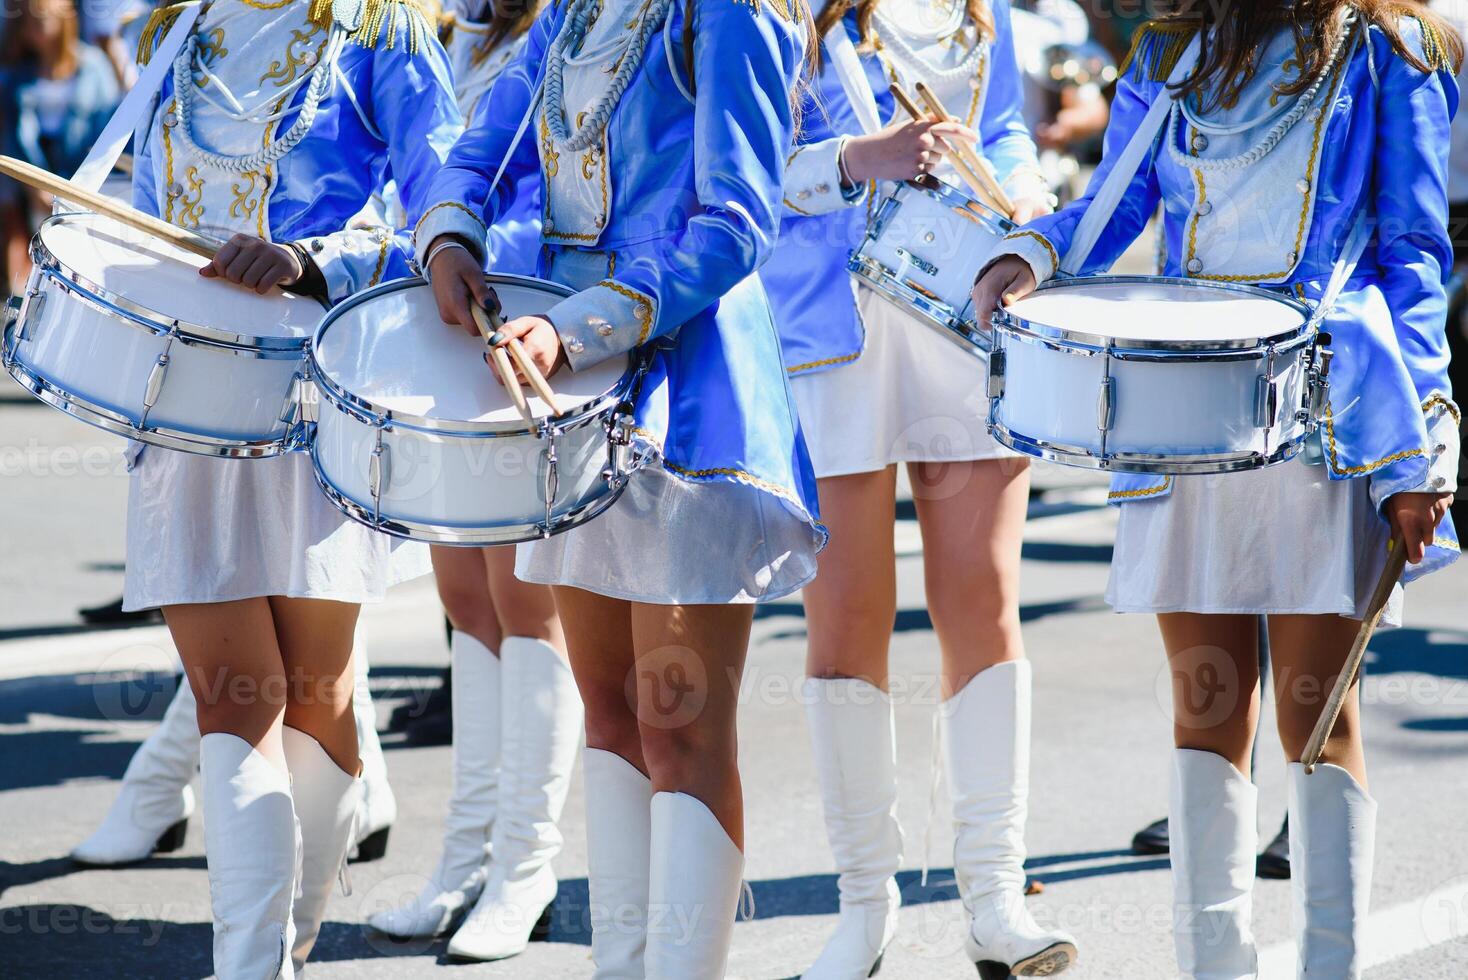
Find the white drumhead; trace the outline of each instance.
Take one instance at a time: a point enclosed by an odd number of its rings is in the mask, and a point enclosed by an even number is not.
[[[315,350],[316,363],[336,386],[380,408],[438,421],[512,424],[521,418],[492,367],[484,362],[484,341],[442,321],[429,286],[415,285],[391,290],[343,309],[323,331]],[[559,370],[549,381],[564,412],[605,395],[616,386],[626,369],[626,357],[617,357],[580,371]],[[495,284],[506,318],[543,313],[562,299],[560,295],[528,285]],[[537,418],[548,416],[551,410],[527,389],[523,389]]]
[[[201,278],[198,271],[207,261],[163,241],[97,214],[81,213],[64,216],[40,230],[43,244],[61,263],[94,284],[160,316],[222,332],[260,338],[309,338],[325,312],[316,300],[275,291],[263,296],[236,284]]]
[[[1111,282],[1067,282],[1041,290],[1008,306],[1008,312],[1033,324],[1121,340],[1149,342],[1219,342],[1276,336],[1301,328],[1305,318],[1296,307],[1270,297],[1237,290],[1174,282],[1140,280]]]

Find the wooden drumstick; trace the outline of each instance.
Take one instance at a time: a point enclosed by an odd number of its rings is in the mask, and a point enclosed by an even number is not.
[[[530,357],[519,339],[510,339],[506,345],[511,356],[518,365],[539,398],[551,409],[552,415],[558,416],[562,413],[555,394],[544,375],[539,368]]]
[[[939,139],[949,152],[949,161],[977,198],[997,210],[1002,210],[1002,205],[989,191],[987,187],[957,153],[955,147],[946,140]],[[920,108],[907,93],[894,83],[890,88],[895,100],[917,122],[931,122],[931,117]]]
[[[1002,212],[1006,217],[1012,217],[1016,208],[986,163],[967,145],[959,143],[953,146],[954,151],[973,171],[999,205]],[[924,82],[918,81],[914,87],[917,93],[932,114],[940,120],[946,120],[952,118],[941,101]]]
[[[69,181],[23,161],[0,155],[0,173],[36,189],[47,191],[57,197],[74,203],[206,259],[212,259],[224,245],[222,241],[185,230],[115,200],[87,190]]]
[[[1359,673],[1367,647],[1396,585],[1404,571],[1406,562],[1406,542],[1399,536],[1393,544],[1385,567],[1368,604],[1363,622],[1341,672],[1308,742],[1301,761],[1307,774],[1312,773],[1320,761],[1327,740],[1335,726],[1351,689]]]
[[[538,430],[535,418],[530,409],[509,356],[502,347],[493,342],[497,332],[493,327],[489,319],[490,314],[476,303],[471,301],[470,305],[471,313],[480,332],[487,345],[492,365],[499,375],[512,400],[531,434],[535,434]]]

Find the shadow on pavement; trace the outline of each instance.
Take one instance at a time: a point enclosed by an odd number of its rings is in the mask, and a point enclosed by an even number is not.
[[[1417,691],[1409,684],[1401,695],[1409,705],[1416,699],[1419,707],[1428,707],[1468,709],[1468,631],[1437,629],[1402,628],[1377,633],[1372,640],[1364,673],[1377,678],[1401,673],[1429,675],[1450,682],[1448,686]],[[1402,721],[1401,726],[1404,730],[1433,734],[1468,732],[1468,715],[1435,713]],[[1440,748],[1447,751],[1468,751],[1468,747],[1456,747],[1450,744]],[[1398,696],[1379,689],[1382,699]]]
[[[206,922],[172,922],[149,918],[116,918],[105,910],[70,904],[16,906],[0,909],[0,934],[4,934],[4,975],[7,980],[128,980],[160,977],[163,964],[172,980],[190,980],[212,976],[211,956],[212,926]]]

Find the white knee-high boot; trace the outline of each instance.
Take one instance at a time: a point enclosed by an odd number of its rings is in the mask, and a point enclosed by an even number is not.
[[[455,916],[472,905],[482,890],[488,871],[486,864],[497,805],[501,731],[500,661],[497,656],[473,636],[456,630],[451,639],[452,688],[452,785],[439,862],[419,893],[400,906],[373,914],[368,923],[383,933],[402,938],[436,936],[447,930]]]
[[[897,785],[895,727],[890,696],[861,679],[805,679],[804,690],[814,759],[820,784],[828,839],[839,875],[840,917],[837,927],[814,964],[802,974],[804,980],[860,980],[877,974],[885,950],[895,936],[901,897],[894,877],[901,864],[902,837],[896,814]]]
[[[744,857],[712,812],[702,801],[683,793],[661,792],[654,794],[651,804],[651,852],[647,939],[645,956],[646,980],[723,980],[741,891]]]
[[[644,958],[649,894],[652,781],[618,754],[588,747],[582,756],[587,812],[588,873],[594,980],[642,980],[645,974]]]
[[[196,703],[187,678],[183,678],[157,728],[139,745],[124,774],[120,791],[97,830],[71,852],[72,859],[84,865],[113,866],[143,861],[153,853],[170,853],[183,845],[188,820],[195,808],[194,794],[189,784],[199,760],[199,732]]]
[[[1363,944],[1373,867],[1377,804],[1347,770],[1322,763],[1308,776],[1300,764],[1289,765],[1290,844],[1295,928],[1298,939],[1298,977],[1327,980],[1355,980],[1363,974]]]
[[[378,860],[385,855],[389,832],[397,816],[397,802],[388,780],[384,756],[377,730],[376,709],[371,697],[365,626],[359,618],[354,640],[353,658],[355,678],[353,707],[362,771],[362,799],[355,829],[354,858],[360,861]]]
[[[942,743],[955,823],[954,867],[962,900],[971,917],[965,952],[976,964],[999,963],[1019,977],[1055,975],[1068,967],[1076,958],[1075,939],[1064,931],[1041,929],[1025,907],[1024,833],[1028,810],[1031,697],[1031,666],[1024,660],[997,664],[979,673],[941,706]]]
[[[207,864],[214,924],[213,961],[218,980],[290,980],[294,974],[289,952],[295,940],[292,915],[300,840],[292,799],[290,776],[236,735],[212,732],[202,737],[200,755]]]
[[[1239,980],[1258,976],[1257,953],[1252,934],[1251,915],[1257,844],[1257,788],[1225,758],[1208,751],[1175,749],[1171,783],[1169,815],[1174,903],[1174,940],[1182,980]]]
[[[492,856],[488,880],[469,915],[450,941],[446,952],[451,958],[463,960],[495,960],[520,954],[535,933],[549,929],[549,908],[557,892],[557,880],[550,864],[564,842],[558,827],[582,734],[583,708],[569,665],[558,649],[541,640],[512,635],[503,641],[501,652],[501,752],[497,811],[491,837]]]
[[[295,972],[301,973],[319,934],[330,893],[342,872],[353,837],[353,828],[361,799],[361,779],[342,770],[313,736],[286,725],[283,729],[283,743],[291,779],[301,843],[301,854],[298,889],[293,914],[296,936],[291,952]]]

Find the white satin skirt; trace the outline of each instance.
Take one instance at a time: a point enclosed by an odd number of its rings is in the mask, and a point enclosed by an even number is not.
[[[987,363],[864,286],[857,285],[858,305],[866,330],[866,349],[851,363],[790,379],[816,476],[822,478],[879,471],[895,463],[977,461],[1015,456],[988,434]]]
[[[393,539],[347,518],[328,502],[316,486],[309,456],[301,452],[263,460],[227,460],[134,445],[128,455],[132,462],[128,507],[124,608],[131,610],[165,605],[230,601],[265,596],[323,599],[351,603],[379,602],[391,586],[429,572],[427,546]]]
[[[1371,504],[1367,479],[1331,480],[1324,466],[1311,466],[1299,459],[1257,471],[1211,476],[1174,476],[1170,495],[1122,504],[1106,600],[1120,613],[1290,614],[1337,615],[1361,619],[1389,554],[1389,527]],[[1384,625],[1401,625],[1402,589],[1398,585],[1382,619]]]

